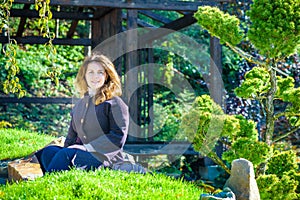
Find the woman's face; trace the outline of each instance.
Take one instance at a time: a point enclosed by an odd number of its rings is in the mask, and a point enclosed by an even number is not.
[[[96,62],[92,62],[88,64],[87,69],[85,76],[87,83],[88,86],[92,92],[96,92],[100,87],[102,87],[105,82],[107,74],[106,74],[105,70],[101,65],[100,63]]]

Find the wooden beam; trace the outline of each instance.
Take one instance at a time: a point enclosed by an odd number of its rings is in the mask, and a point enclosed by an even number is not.
[[[67,38],[72,38],[76,30],[78,24],[78,20],[73,20],[69,29],[67,33]]]
[[[103,17],[108,14],[114,10],[113,8],[108,8],[102,7],[104,8],[97,8],[94,12],[94,19],[99,19]]]
[[[140,37],[140,43],[149,43],[153,41],[154,40],[158,39],[175,31],[177,31],[190,25],[196,22],[196,19],[194,18],[192,13],[187,15],[186,15],[172,22],[161,27],[162,29],[155,30],[155,29],[145,34],[144,36]]]
[[[143,155],[147,156],[154,155],[199,155],[199,153],[194,150],[191,144],[192,143],[184,142],[152,142],[148,143],[138,142],[132,142],[128,141],[124,146],[124,151],[136,156],[139,155]]]
[[[25,26],[27,17],[21,17],[17,32],[16,36],[18,37],[22,37],[22,34],[24,31]],[[23,11],[27,10],[31,7],[30,6],[29,4],[25,4],[22,10]]]
[[[155,26],[145,22],[145,21],[138,19],[137,18],[137,23],[139,27],[155,28],[158,28],[156,27]]]
[[[87,46],[91,46],[92,42],[91,43],[91,39],[87,39],[81,38],[82,39],[63,38],[56,38],[52,41],[53,45],[70,45]],[[15,39],[19,44],[44,44],[48,42],[49,40],[48,38],[44,38],[40,36],[35,36],[17,37],[11,36],[11,39]],[[4,44],[7,43],[8,43],[8,38],[4,36],[0,36],[0,43]]]
[[[164,24],[167,24],[172,22],[173,21],[165,17],[160,15],[148,10],[141,10],[138,12],[154,20]]]
[[[147,76],[148,80],[148,98],[147,96],[148,105],[147,103],[148,109],[148,115],[150,122],[148,126],[148,139],[149,141],[153,141],[154,133],[154,119],[152,118],[151,120],[150,116],[154,117],[154,109],[152,109],[154,104],[154,82],[154,71],[153,67],[149,67],[148,70]],[[155,63],[154,60],[154,53],[152,48],[148,48],[148,63]]]
[[[137,19],[137,23],[139,27],[143,27],[154,28],[158,28],[156,27],[155,26],[148,23],[140,19]],[[127,13],[126,15],[123,11],[122,15],[122,19],[124,20],[127,20]]]
[[[62,12],[54,11],[55,10],[51,11],[53,15],[52,19],[62,19],[81,20],[90,20],[94,19],[94,14],[91,12],[68,12],[60,11]],[[10,12],[10,16],[13,17],[20,17],[35,18],[39,18],[39,15],[37,11],[36,10],[24,9],[11,9]]]
[[[126,1],[122,0],[109,0],[111,1],[103,0],[96,0],[98,1],[92,0],[51,0],[51,5],[71,6],[94,7],[109,7],[113,8],[132,9],[137,9],[142,10],[140,9],[153,10],[161,10],[184,11],[196,11],[198,8],[198,6],[211,5],[216,5],[222,3],[234,3],[236,0],[204,0],[195,2],[189,1],[176,1],[166,0],[162,2],[161,1],[145,0],[141,1],[141,0]],[[34,0],[15,0],[14,3],[34,4]]]
[[[186,27],[195,23],[196,21],[196,19],[192,16],[195,14],[191,13],[189,14],[188,14],[174,21],[170,22],[170,23],[163,26],[160,28],[165,28],[169,29],[176,30],[176,31]]]
[[[36,104],[73,104],[79,99],[77,98],[73,98],[65,97],[67,98],[59,97],[25,97],[21,98],[11,97],[0,97],[0,103],[14,103],[31,104],[29,103]]]
[[[69,29],[67,33],[67,38],[72,38],[76,30],[76,28],[78,24],[78,21],[80,20],[73,20]],[[78,13],[82,13],[83,9],[83,7],[81,7],[78,9]]]
[[[95,15],[100,17],[100,18],[92,20],[92,48],[94,48],[103,41],[115,35],[116,34],[121,32],[122,24],[122,10],[120,9],[113,9],[108,13],[105,12],[105,16],[103,13],[103,9],[98,9],[95,11]],[[111,49],[112,52],[115,49]]]

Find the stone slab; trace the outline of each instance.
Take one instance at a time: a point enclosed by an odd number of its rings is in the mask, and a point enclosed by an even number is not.
[[[34,180],[35,178],[43,176],[43,173],[40,167],[40,164],[36,163],[33,163],[27,160],[20,160],[16,161],[13,161],[9,163],[8,164],[8,177],[9,181],[31,180]]]

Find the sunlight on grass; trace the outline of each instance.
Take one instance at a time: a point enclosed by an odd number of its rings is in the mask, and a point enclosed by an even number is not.
[[[1,143],[0,154],[0,160],[11,159],[20,158],[26,156],[39,149],[43,147],[56,138],[45,134],[40,134],[23,130],[13,129],[0,129],[0,139]]]
[[[146,174],[146,175],[116,171],[105,169],[87,172],[82,170],[73,170],[59,173],[55,173],[38,178],[34,181],[22,182],[4,186],[0,186],[0,199],[61,199],[65,200],[70,199],[154,199],[188,199],[190,200],[199,198],[203,191],[199,188],[191,183],[176,179],[160,174]]]

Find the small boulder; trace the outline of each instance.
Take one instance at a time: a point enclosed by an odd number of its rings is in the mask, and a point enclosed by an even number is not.
[[[200,200],[236,200],[235,195],[230,189],[231,188],[225,187],[222,192],[219,193],[214,195],[204,194],[203,194],[200,196]]]
[[[226,182],[224,186],[225,187],[229,187],[233,192],[238,200],[260,200],[260,197],[258,187],[255,178],[254,170],[253,165],[251,162],[245,159],[241,158],[242,159],[237,159],[232,162],[231,174],[229,178]]]

